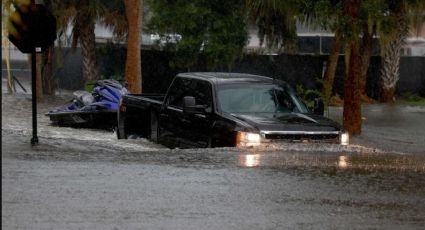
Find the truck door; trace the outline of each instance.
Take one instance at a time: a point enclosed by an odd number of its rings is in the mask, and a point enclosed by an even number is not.
[[[210,83],[205,81],[189,78],[178,77],[174,81],[169,91],[165,101],[165,105],[160,115],[160,120],[159,124],[160,128],[160,141],[166,145],[172,147],[207,147],[211,131],[212,124],[211,119],[211,115],[213,110],[212,105],[212,88]],[[205,105],[206,109],[206,113],[200,114],[183,114],[183,98],[186,96],[190,96],[195,97],[197,105]]]
[[[189,121],[190,125],[186,134],[185,138],[191,142],[194,147],[207,147],[211,136],[213,120],[213,110],[212,87],[210,83],[206,81],[200,80],[193,80],[193,82],[191,85],[191,96],[195,97],[196,105],[204,106],[205,109],[203,113],[197,114],[183,114],[183,120]]]

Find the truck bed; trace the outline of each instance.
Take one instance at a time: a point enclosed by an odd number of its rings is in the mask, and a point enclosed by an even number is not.
[[[161,107],[165,97],[165,95],[161,94],[129,94],[123,95],[118,114],[118,133],[117,131],[118,138],[125,138],[135,136],[147,137],[148,139],[152,134],[152,132],[156,132],[156,127],[152,127],[152,122],[156,122],[156,116]]]
[[[126,94],[128,95],[123,95],[122,100],[122,104],[123,104],[128,107],[133,107],[138,108],[145,109],[151,106],[157,105],[161,105],[162,104],[165,97],[165,95],[163,94]]]

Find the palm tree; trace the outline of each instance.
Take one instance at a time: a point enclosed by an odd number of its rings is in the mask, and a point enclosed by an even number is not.
[[[88,1],[84,0],[54,0],[52,4],[54,9],[56,9],[56,13],[58,20],[58,26],[62,32],[66,31],[69,25],[72,24],[72,41],[71,46],[74,50],[80,42],[82,52],[83,62],[83,78],[87,81],[93,81],[100,78],[97,67],[95,33],[94,35],[95,23],[100,23],[114,29],[114,34],[122,35],[126,30],[126,22],[125,17],[121,11],[119,10],[124,8],[120,6],[121,0],[110,0],[106,1],[102,0],[92,0]]]
[[[359,81],[359,89],[361,96],[362,100],[370,100],[367,95],[366,92],[367,74],[372,54],[373,42],[373,37],[376,32],[377,25],[376,24],[376,20],[366,20],[368,21],[363,24],[363,28],[362,31],[363,33],[361,41],[361,75]],[[370,23],[372,23],[372,26],[370,26]]]
[[[102,1],[98,0],[89,1],[77,0],[69,0],[61,1],[59,0],[55,2],[58,16],[58,23],[61,27],[62,31],[66,31],[69,25],[72,24],[72,41],[71,46],[74,51],[80,42],[82,52],[83,64],[83,78],[87,81],[93,81],[99,78],[98,74],[95,51],[95,33],[94,35],[95,24],[104,13],[105,9]]]
[[[338,17],[336,17],[335,27],[337,43],[334,49],[332,62],[335,69],[339,50],[338,46],[340,35],[346,42],[346,48],[345,57],[347,65],[344,93],[344,104],[343,121],[345,129],[352,134],[359,134],[361,131],[361,113],[359,89],[359,80],[361,73],[361,64],[359,42],[358,43],[360,19],[361,0],[342,0],[333,2],[340,7],[337,15],[345,19],[339,24]],[[295,25],[295,17],[305,10],[297,9],[297,2],[293,1],[283,1],[269,0],[265,1],[257,0],[246,0],[249,14],[255,19],[260,31],[260,36],[266,36],[266,42],[270,45],[275,45],[284,44],[288,35],[292,35],[296,34],[295,27],[290,25]],[[323,3],[330,3],[327,1],[320,1]],[[311,17],[315,15],[307,15],[307,17]],[[319,12],[324,14],[328,11]],[[327,9],[332,9],[332,7],[327,7]],[[313,14],[318,12],[313,10]],[[329,67],[329,71],[333,72]]]
[[[331,49],[326,64],[325,72],[323,78],[323,85],[321,94],[327,105],[332,95],[332,90],[341,47],[344,43],[343,32],[341,27],[343,10],[341,1],[317,0],[305,0],[300,3],[300,9],[305,22],[309,25],[320,26],[322,29],[334,32],[334,36]]]
[[[363,0],[361,4],[359,17],[360,21],[359,29],[361,34],[360,50],[361,62],[361,74],[359,78],[359,88],[360,94],[362,101],[370,101],[370,99],[367,95],[366,91],[367,75],[372,54],[373,43],[373,39],[377,32],[377,26],[378,22],[382,16],[383,11],[382,9],[386,7],[382,0],[379,1],[375,0]]]
[[[277,48],[280,50],[284,49],[284,51],[291,52],[295,50],[296,32],[296,17],[299,13],[298,8],[297,1],[293,0],[286,1],[274,0],[245,0],[248,14],[251,19],[255,22],[258,27],[259,31],[260,42],[262,45],[265,40],[266,46],[270,49]]]
[[[78,41],[81,45],[83,60],[83,76],[86,81],[93,81],[99,78],[99,74],[97,68],[95,48],[96,48],[94,29],[95,23],[99,23],[111,29],[116,36],[122,36],[127,35],[128,40],[127,55],[125,79],[127,80],[130,91],[134,93],[141,93],[141,75],[140,38],[142,22],[143,0],[110,0],[106,1],[98,0],[89,1],[79,0],[67,0],[65,1],[56,1],[57,14],[59,18],[58,23],[64,32],[70,23],[73,25],[72,32],[72,48],[76,48]]]
[[[391,26],[380,28],[381,46],[382,52],[381,77],[381,95],[380,100],[383,102],[391,102],[395,100],[395,91],[396,85],[399,79],[399,72],[401,49],[405,39],[409,31],[410,26],[416,27],[415,26],[424,22],[424,18],[423,18],[425,6],[425,2],[421,0],[404,0],[400,1],[388,1],[388,11],[390,12],[388,16],[383,18],[383,22],[388,24]]]
[[[391,14],[390,20],[392,21],[394,26],[392,30],[390,30],[388,34],[381,36],[381,44],[383,55],[382,54],[381,75],[381,95],[380,100],[383,102],[387,102],[394,101],[395,87],[397,82],[399,78],[399,69],[401,49],[403,42],[404,38],[408,32],[408,25],[406,15],[406,8],[405,1],[397,1],[392,3],[389,7]]]
[[[364,91],[368,68],[371,56],[374,27],[370,25],[371,21],[373,25],[376,12],[376,2],[365,0],[344,0],[336,1],[320,0],[318,1],[304,1],[303,14],[313,22],[312,18],[325,29],[331,30],[335,32],[333,44],[329,55],[324,78],[324,82],[322,90],[322,96],[325,100],[329,100],[331,96],[333,83],[341,46],[344,44],[345,50],[345,59],[346,67],[344,89],[344,101],[343,124],[345,129],[352,134],[361,134],[361,93]],[[359,37],[361,37],[361,43],[359,43]]]
[[[337,67],[340,51],[343,41],[341,30],[337,28],[334,33],[334,37],[331,49],[328,57],[328,61],[326,62],[326,66],[325,73],[323,79],[323,85],[321,94],[327,99],[329,100],[332,95],[332,90],[334,82],[336,69]]]
[[[343,11],[348,23],[347,22],[345,27],[346,35],[346,47],[345,51],[346,67],[347,67],[344,88],[344,98],[343,121],[343,125],[347,132],[355,135],[361,133],[361,107],[359,85],[359,80],[361,73],[361,63],[360,50],[358,38],[359,34],[358,34],[360,22],[360,12],[361,0],[343,0]]]
[[[346,39],[346,35],[344,29],[345,18],[343,10],[343,1],[315,0],[303,0],[301,6],[300,5],[305,22],[311,25],[319,25],[322,29],[334,32],[334,37],[331,49],[328,58],[323,79],[322,97],[326,100],[330,99],[332,92],[336,69],[338,62],[341,47],[344,43]],[[362,96],[365,95],[365,89],[368,69],[372,52],[372,48],[373,36],[376,31],[376,16],[379,2],[375,0],[364,0],[360,6],[359,18],[362,25],[362,31],[360,47],[361,55],[361,75],[359,85]]]
[[[127,56],[125,72],[125,78],[128,84],[129,91],[133,93],[142,93],[142,84],[141,61],[141,54],[140,52],[142,24],[143,14],[143,0],[124,0],[126,14],[128,23],[127,48]]]

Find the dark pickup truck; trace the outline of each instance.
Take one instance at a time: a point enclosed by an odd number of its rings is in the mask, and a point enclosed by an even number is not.
[[[288,84],[281,81],[266,77],[248,74],[232,73],[211,73],[181,73],[176,76],[165,95],[142,94],[138,95],[133,94],[125,95],[121,99],[118,114],[118,124],[117,135],[119,139],[137,136],[146,137],[153,141],[169,147],[189,148],[194,147],[234,147],[257,146],[262,144],[285,141],[294,142],[316,142],[348,144],[348,136],[339,124],[321,115],[311,112]]]

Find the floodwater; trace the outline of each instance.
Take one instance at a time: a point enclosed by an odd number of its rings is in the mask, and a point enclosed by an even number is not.
[[[38,127],[40,144],[34,147],[30,147],[31,129],[31,94],[2,95],[2,229],[9,229],[422,229],[425,225],[425,158],[424,137],[425,109],[421,107],[374,105],[364,107],[364,121],[363,134],[353,139],[354,144],[349,146],[310,144],[285,144],[259,148],[239,149],[235,148],[171,150],[143,139],[129,140],[117,140],[113,130],[74,129],[52,126],[44,114],[50,107],[63,104],[69,98],[69,94],[50,97],[39,103]],[[339,108],[333,108],[330,115],[338,119],[341,112]]]
[[[360,136],[353,139],[354,142],[364,146],[375,147],[388,152],[412,153],[417,154],[425,154],[425,106],[416,106],[389,104],[374,104],[370,105],[362,105],[362,116],[363,120],[362,125],[362,133]],[[332,108],[330,112],[330,117],[337,121],[341,122],[342,116],[342,108]]]

